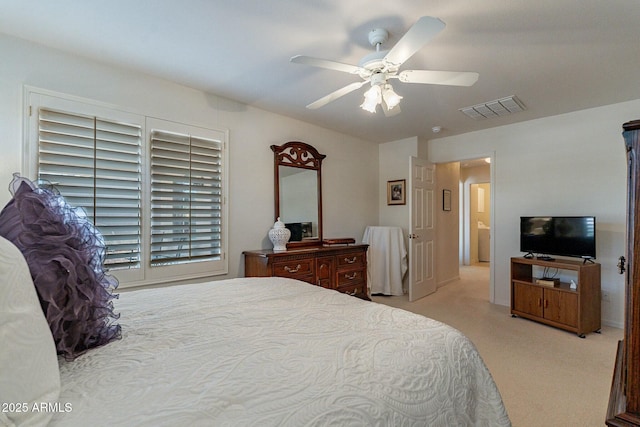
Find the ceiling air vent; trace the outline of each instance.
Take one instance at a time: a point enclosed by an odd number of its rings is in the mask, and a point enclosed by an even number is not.
[[[473,119],[478,120],[494,117],[507,115],[525,110],[525,108],[521,101],[515,96],[511,96],[472,106],[459,109],[462,113]]]

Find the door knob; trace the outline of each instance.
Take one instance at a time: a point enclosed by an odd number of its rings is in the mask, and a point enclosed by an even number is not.
[[[412,234],[414,233],[410,234],[409,234],[408,238],[410,239],[414,239],[420,237],[416,234]]]

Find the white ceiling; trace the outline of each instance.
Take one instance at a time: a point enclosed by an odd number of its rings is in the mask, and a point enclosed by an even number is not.
[[[640,2],[636,0],[398,0],[394,1],[348,0],[55,0],[0,0],[0,32],[111,64],[137,70],[282,114],[379,143],[414,136],[433,139],[432,126],[442,126],[441,137],[640,98]],[[354,64],[373,49],[366,40],[370,29],[381,27],[390,32],[389,49],[423,15],[439,17],[447,27],[400,68],[479,72],[480,78],[472,88],[408,84],[393,80],[394,91],[403,96],[401,114],[393,117],[368,113],[359,108],[366,86],[314,111],[304,106],[360,78],[349,74],[290,63],[288,58],[300,54]],[[457,109],[516,94],[528,110],[508,116],[477,121],[465,116]]]

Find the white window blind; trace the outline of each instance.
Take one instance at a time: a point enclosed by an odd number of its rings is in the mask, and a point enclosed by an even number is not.
[[[119,281],[121,287],[133,287],[192,280],[228,273],[227,247],[228,223],[228,156],[226,131],[190,125],[178,121],[150,117],[127,108],[33,88],[25,88],[29,103],[26,118],[24,175],[50,182],[72,206],[82,207],[104,237],[107,248],[105,265]]]
[[[139,268],[141,261],[141,154],[142,130],[140,125],[124,123],[88,115],[83,115],[40,107],[38,118],[38,178],[51,183],[72,206],[84,208],[88,216],[103,235],[107,247],[105,265],[109,270]]]
[[[221,260],[223,253],[222,245],[223,197],[223,141],[193,135],[159,130],[151,130],[151,160],[150,164],[151,184],[151,266],[167,265],[206,260]]]

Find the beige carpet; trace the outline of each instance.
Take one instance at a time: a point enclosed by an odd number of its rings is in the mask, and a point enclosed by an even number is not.
[[[575,334],[524,319],[511,317],[509,307],[490,304],[488,287],[489,269],[485,266],[461,267],[461,279],[450,283],[438,289],[436,293],[412,303],[404,296],[373,296],[373,301],[415,312],[446,323],[460,330],[473,341],[495,379],[514,427],[572,427],[603,426],[607,407],[617,343],[622,337],[622,330],[604,326],[601,334],[591,333],[583,340]]]

